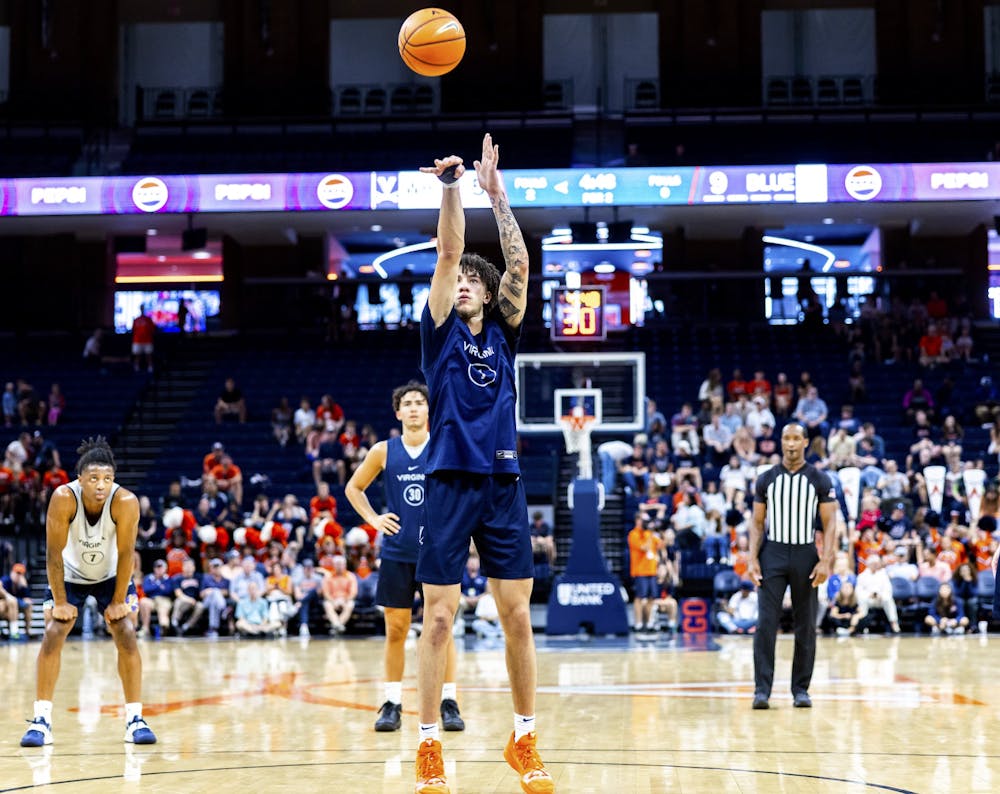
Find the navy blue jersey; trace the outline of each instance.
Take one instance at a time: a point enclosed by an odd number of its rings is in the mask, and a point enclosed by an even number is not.
[[[417,457],[412,457],[400,436],[386,441],[386,462],[383,476],[385,489],[387,510],[399,516],[400,531],[394,535],[384,534],[382,540],[381,557],[399,562],[417,563],[420,534],[424,524],[425,503],[425,472],[428,458],[429,444],[425,444]]]
[[[421,320],[422,368],[429,390],[430,431],[428,473],[445,469],[480,474],[518,474],[515,414],[516,389],[514,362],[519,335],[501,320],[486,316],[481,333],[474,336],[453,308],[441,326],[436,329],[428,305]]]

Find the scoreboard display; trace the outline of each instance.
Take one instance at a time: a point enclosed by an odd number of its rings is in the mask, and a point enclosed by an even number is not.
[[[552,341],[575,341],[604,340],[606,336],[605,309],[605,287],[601,286],[571,287],[559,286],[553,288],[551,335]]]

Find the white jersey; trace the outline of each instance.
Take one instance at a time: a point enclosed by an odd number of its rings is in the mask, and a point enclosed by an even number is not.
[[[76,511],[70,523],[67,541],[62,553],[65,581],[77,584],[94,584],[113,578],[117,573],[118,554],[116,525],[111,516],[111,505],[114,496],[120,486],[114,483],[96,524],[91,525],[86,517],[80,483],[78,479],[68,484],[76,499]]]

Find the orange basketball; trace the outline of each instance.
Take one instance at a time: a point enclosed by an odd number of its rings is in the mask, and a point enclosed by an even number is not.
[[[450,12],[437,8],[426,8],[415,12],[406,19],[400,29],[398,40],[399,52],[405,64],[416,73],[430,77],[443,75],[455,68],[463,57],[466,46],[465,32],[460,22]]]

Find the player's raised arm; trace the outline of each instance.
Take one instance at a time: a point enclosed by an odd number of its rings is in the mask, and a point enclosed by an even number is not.
[[[474,163],[480,185],[489,196],[499,230],[501,246],[506,266],[500,282],[498,301],[498,310],[512,330],[518,328],[522,321],[526,307],[529,264],[527,249],[519,226],[512,212],[503,182],[498,171],[499,147],[493,144],[491,134],[484,135],[482,158]]]
[[[74,621],[77,613],[76,607],[68,603],[66,595],[64,566],[62,554],[67,542],[70,524],[76,511],[76,499],[72,492],[66,485],[61,485],[52,494],[46,516],[46,563],[48,579],[53,598],[52,618],[61,621]]]
[[[400,529],[399,518],[395,513],[378,514],[371,505],[365,491],[385,468],[387,456],[387,445],[385,441],[379,441],[372,448],[352,475],[345,487],[345,493],[350,503],[361,518],[367,523],[378,530],[390,535],[396,534]]]
[[[442,159],[435,159],[433,167],[421,167],[421,172],[434,174],[444,183],[437,232],[437,261],[432,279],[428,300],[429,310],[436,326],[440,326],[448,316],[454,305],[458,279],[460,261],[465,245],[465,217],[458,186],[458,181],[465,171],[462,159],[454,154]]]

